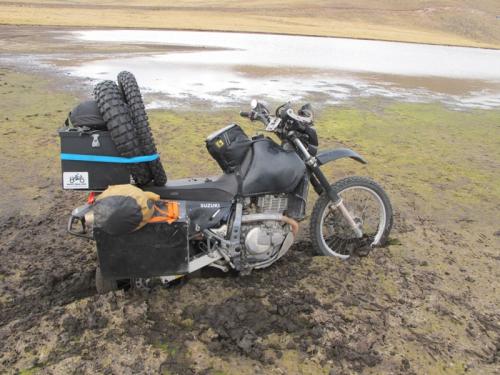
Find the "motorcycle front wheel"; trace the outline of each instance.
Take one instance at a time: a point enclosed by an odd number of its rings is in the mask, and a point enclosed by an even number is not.
[[[345,259],[356,253],[366,255],[372,248],[382,246],[386,243],[393,223],[393,216],[391,203],[385,191],[376,183],[368,178],[360,177],[349,177],[335,182],[332,187],[341,198],[354,221],[359,225],[363,234],[361,238],[357,236],[340,211],[336,207],[325,192],[319,197],[313,209],[310,224],[310,236],[314,248],[319,255],[334,256]]]

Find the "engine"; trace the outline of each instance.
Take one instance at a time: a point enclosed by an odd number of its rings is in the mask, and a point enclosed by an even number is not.
[[[286,210],[288,202],[287,195],[266,195],[247,199],[244,209],[244,214],[242,222],[242,243],[245,252],[246,260],[254,268],[261,268],[266,267],[271,264],[281,256],[280,252],[284,253],[288,248],[284,249],[283,245],[288,236],[291,231],[290,225],[282,220],[282,214]],[[291,236],[290,245],[293,240],[293,236]]]

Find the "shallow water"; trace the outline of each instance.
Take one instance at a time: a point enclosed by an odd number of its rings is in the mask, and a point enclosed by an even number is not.
[[[182,31],[94,30],[71,32],[72,36],[78,40],[108,43],[149,43],[176,46],[205,47],[205,50],[170,52],[152,55],[131,55],[86,62],[66,68],[70,75],[95,79],[113,79],[120,70],[131,70],[148,94],[149,107],[167,107],[179,105],[187,99],[203,101],[218,105],[243,102],[253,97],[279,101],[314,99],[326,104],[337,103],[359,97],[378,96],[418,102],[439,101],[457,108],[488,108],[500,106],[500,51],[482,49],[347,39],[257,34]],[[435,86],[435,80],[444,80],[443,84]]]

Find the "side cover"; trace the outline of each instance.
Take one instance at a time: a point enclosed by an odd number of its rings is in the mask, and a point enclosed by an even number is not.
[[[287,193],[292,192],[301,180],[306,171],[306,167],[302,159],[293,151],[285,151],[281,146],[268,138],[254,140],[251,152],[249,165],[247,166],[246,159],[242,166],[243,183],[242,184],[242,193],[247,196],[265,194]]]

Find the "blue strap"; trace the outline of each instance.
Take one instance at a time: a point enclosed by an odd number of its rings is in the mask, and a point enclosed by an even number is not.
[[[143,156],[138,156],[129,158],[125,157],[105,156],[95,155],[75,154],[61,153],[61,160],[94,162],[127,164],[136,163],[150,162],[159,158],[158,154],[147,155]]]

